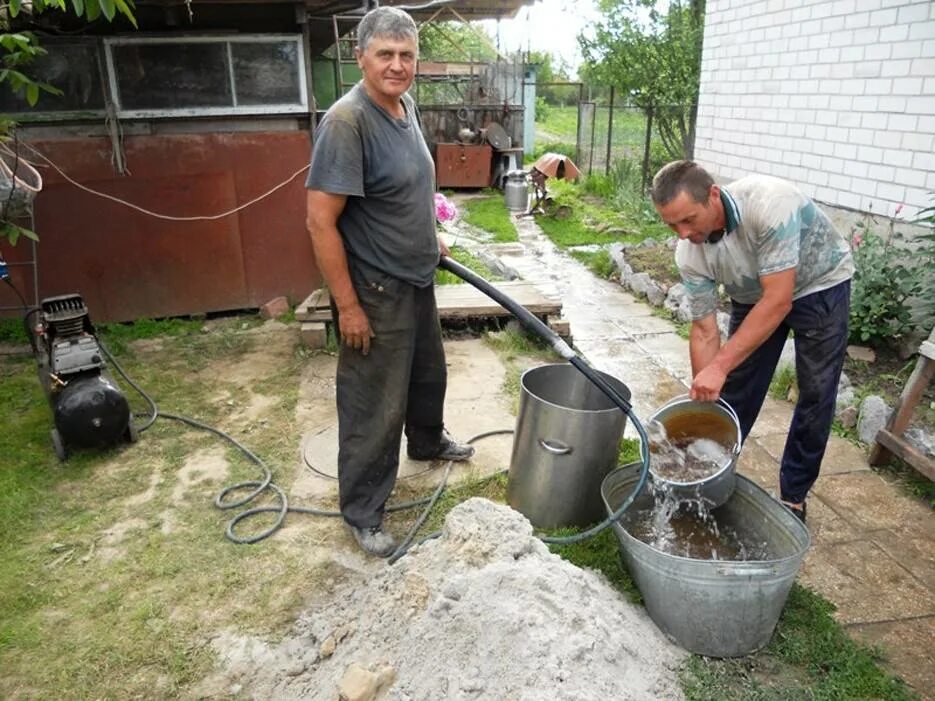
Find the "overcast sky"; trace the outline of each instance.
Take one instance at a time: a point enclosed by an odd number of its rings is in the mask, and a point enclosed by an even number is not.
[[[593,0],[538,0],[534,5],[521,8],[514,19],[501,21],[499,29],[501,50],[506,51],[522,50],[547,51],[559,56],[572,66],[572,78],[582,58],[575,37],[599,16]],[[481,22],[493,37],[497,37],[497,21]]]

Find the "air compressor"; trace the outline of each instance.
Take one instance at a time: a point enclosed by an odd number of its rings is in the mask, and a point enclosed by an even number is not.
[[[92,325],[86,304],[78,293],[44,298],[38,307],[27,314],[26,325],[36,361],[40,383],[50,403],[54,418],[51,440],[56,456],[64,462],[71,448],[100,448],[110,446],[122,441],[136,442],[138,435],[128,401],[108,371],[103,350]]]

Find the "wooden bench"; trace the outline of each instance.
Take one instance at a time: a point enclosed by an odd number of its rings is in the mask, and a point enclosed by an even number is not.
[[[919,403],[926,388],[935,374],[935,328],[928,339],[921,344],[919,357],[915,367],[885,427],[877,433],[869,461],[871,465],[877,466],[885,464],[894,454],[931,480],[935,480],[935,462],[906,441],[902,434],[910,421],[914,410]]]

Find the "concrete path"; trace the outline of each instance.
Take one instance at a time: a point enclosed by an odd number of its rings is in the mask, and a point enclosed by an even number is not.
[[[845,440],[832,435],[819,478],[809,498],[809,527],[814,540],[798,580],[837,605],[836,618],[853,636],[882,648],[887,666],[914,687],[923,698],[935,698],[935,514],[897,486],[868,467],[865,451]],[[631,388],[636,415],[644,417],[673,397],[685,393],[691,377],[687,342],[676,334],[672,323],[653,315],[651,307],[636,300],[615,283],[598,279],[583,266],[558,250],[529,218],[517,221],[521,244],[489,244],[482,246],[544,291],[563,300],[563,317],[569,320],[575,345],[594,367],[618,377]],[[778,490],[779,462],[791,416],[793,404],[768,398],[739,462],[739,471],[775,495]]]

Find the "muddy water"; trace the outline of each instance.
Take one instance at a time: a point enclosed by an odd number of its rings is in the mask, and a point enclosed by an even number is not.
[[[624,528],[637,539],[667,554],[695,559],[734,561],[763,560],[772,558],[767,542],[758,540],[735,525],[726,523],[719,517],[717,510],[708,511],[703,502],[691,502],[679,501],[663,491],[657,491],[654,495],[654,504],[652,508],[638,509],[628,513],[622,521]]]
[[[650,439],[651,467],[653,474],[669,482],[686,483],[700,481],[717,473],[726,465],[730,457],[729,449],[716,440],[688,435],[682,430],[671,432],[668,423],[664,425],[659,421],[653,420],[646,423],[647,433]],[[691,417],[702,424],[708,420],[707,415],[701,414]],[[699,432],[705,434],[704,427]]]

